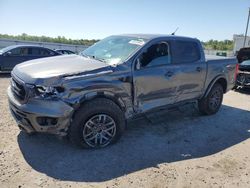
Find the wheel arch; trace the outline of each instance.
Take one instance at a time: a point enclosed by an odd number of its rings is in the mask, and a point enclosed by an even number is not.
[[[121,97],[109,91],[93,91],[88,93],[87,93],[80,99],[76,109],[73,115],[73,118],[78,109],[82,106],[88,102],[92,101],[99,98],[107,99],[112,101],[113,102],[125,113],[127,109],[125,104]]]
[[[223,88],[223,92],[226,93],[227,89],[227,79],[223,76],[217,76],[216,78],[212,80],[208,86],[206,91],[203,97],[207,97],[207,96],[211,90],[213,86],[217,83],[219,83]]]

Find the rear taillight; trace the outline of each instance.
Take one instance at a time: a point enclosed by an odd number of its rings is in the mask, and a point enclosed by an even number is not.
[[[236,82],[237,79],[237,77],[239,70],[239,64],[237,62],[235,70],[235,78],[234,76]]]

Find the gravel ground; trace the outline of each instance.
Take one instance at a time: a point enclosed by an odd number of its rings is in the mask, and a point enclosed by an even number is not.
[[[250,91],[230,92],[225,95],[222,108],[215,116],[199,116],[195,107],[191,105],[182,106],[179,110],[158,112],[130,122],[124,135],[118,143],[107,148],[96,150],[82,150],[74,147],[67,141],[58,139],[50,135],[35,135],[30,137],[20,132],[8,109],[6,90],[9,83],[9,75],[1,75],[0,81],[0,187],[89,187],[175,187],[250,187]]]

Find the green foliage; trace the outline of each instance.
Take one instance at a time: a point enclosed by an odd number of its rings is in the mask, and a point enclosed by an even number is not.
[[[202,42],[205,49],[220,50],[225,51],[229,51],[233,50],[233,46],[234,44],[232,40],[226,40],[222,41],[214,40],[210,40],[206,42]]]
[[[10,39],[21,40],[33,41],[42,42],[49,42],[60,43],[76,45],[86,45],[88,46],[93,44],[99,41],[100,40],[89,40],[85,39],[75,40],[64,38],[66,37],[59,36],[55,38],[51,37],[43,36],[35,36],[29,35],[25,33],[23,33],[23,34],[15,36],[6,34],[0,34],[0,38]]]

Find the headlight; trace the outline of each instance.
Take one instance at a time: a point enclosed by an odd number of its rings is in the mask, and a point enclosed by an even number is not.
[[[58,87],[46,86],[38,86],[34,87],[36,88],[36,95],[40,96],[44,98],[54,97],[58,97],[59,93],[60,93],[64,92],[64,88],[59,86]]]

